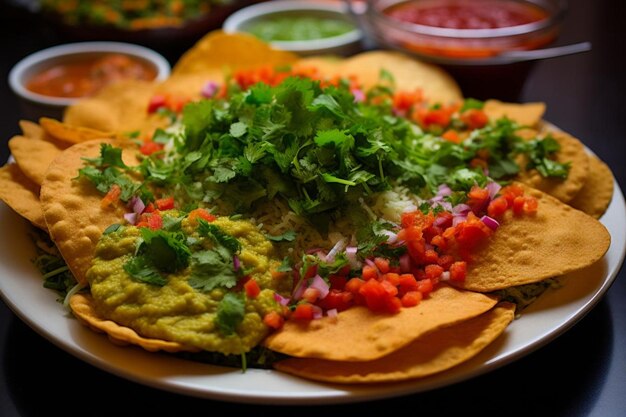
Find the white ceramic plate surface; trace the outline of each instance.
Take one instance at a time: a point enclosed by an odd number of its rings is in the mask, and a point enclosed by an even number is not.
[[[0,228],[3,237],[0,241],[0,293],[4,300],[17,315],[41,335],[69,353],[101,369],[136,382],[164,390],[200,397],[239,402],[274,404],[318,404],[363,401],[426,391],[468,379],[492,370],[516,360],[549,342],[568,329],[592,309],[608,289],[619,271],[626,249],[626,207],[621,189],[615,182],[615,191],[611,204],[601,220],[611,233],[612,241],[606,256],[594,265],[563,278],[564,286],[557,290],[549,290],[508,327],[504,335],[473,359],[455,368],[431,377],[401,383],[364,386],[348,386],[317,383],[283,374],[276,371],[251,369],[244,373],[237,369],[219,367],[185,360],[164,354],[152,354],[135,347],[121,347],[114,345],[103,335],[91,331],[72,318],[56,300],[58,295],[42,287],[42,278],[31,262],[35,250],[27,232],[30,226],[4,204],[0,202]]]

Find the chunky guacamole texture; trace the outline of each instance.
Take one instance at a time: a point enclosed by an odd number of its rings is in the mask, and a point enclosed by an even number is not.
[[[134,329],[144,336],[174,341],[205,350],[227,354],[240,354],[248,351],[262,340],[269,331],[262,318],[271,311],[280,311],[281,307],[275,300],[274,295],[285,284],[271,277],[270,268],[276,268],[280,261],[275,258],[272,244],[251,222],[219,218],[209,224],[227,236],[235,239],[241,244],[236,256],[240,265],[236,267],[230,262],[216,263],[226,271],[215,270],[216,266],[200,260],[218,256],[224,249],[219,242],[202,232],[198,221],[173,215],[166,218],[177,240],[188,249],[189,263],[182,268],[158,273],[159,280],[142,279],[141,271],[130,275],[128,266],[140,257],[146,240],[141,229],[134,226],[124,226],[103,235],[98,244],[94,261],[87,275],[97,308],[103,316]],[[241,281],[255,279],[262,291],[252,299],[241,288]],[[212,272],[212,276],[204,276]]]

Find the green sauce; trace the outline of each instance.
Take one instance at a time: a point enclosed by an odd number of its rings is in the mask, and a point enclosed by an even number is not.
[[[250,33],[259,38],[267,42],[276,41],[298,41],[322,39],[341,35],[349,32],[355,29],[353,24],[347,21],[328,17],[314,16],[290,15],[280,15],[278,16],[268,17],[253,23],[246,29]]]

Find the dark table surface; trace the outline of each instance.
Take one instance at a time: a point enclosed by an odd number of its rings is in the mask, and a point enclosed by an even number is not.
[[[372,415],[389,409],[407,411],[412,415],[464,415],[477,413],[491,415],[626,416],[626,273],[623,269],[608,292],[590,313],[556,340],[519,360],[490,373],[449,387],[388,400],[343,405],[312,407],[277,407],[235,404],[192,398],[148,388],[103,372],[59,349],[33,331],[0,302],[0,416],[34,416],[64,414],[98,415],[191,414],[253,413],[281,415],[358,412]],[[625,38],[624,20],[626,3],[621,0],[571,1],[560,43],[592,41],[592,52],[537,63],[518,100],[547,102],[546,119],[579,138],[609,164],[620,184],[626,184],[626,91]],[[7,140],[18,132],[19,108],[6,82],[9,70],[19,59],[39,49],[66,41],[33,17],[0,3],[0,160],[5,161],[8,156]],[[181,51],[172,48],[163,51],[170,60],[175,60]]]

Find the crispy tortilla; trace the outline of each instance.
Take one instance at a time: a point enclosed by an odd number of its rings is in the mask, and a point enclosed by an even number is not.
[[[36,226],[43,230],[47,229],[39,199],[39,186],[26,177],[17,164],[11,163],[0,167],[0,199],[2,200],[17,213],[28,220]]]
[[[306,358],[292,358],[280,361],[274,365],[276,369],[287,373],[314,380],[337,383],[366,383],[393,382],[424,377],[449,369],[472,358],[497,338],[503,332],[514,317],[515,305],[510,303],[500,303],[493,309],[476,317],[451,326],[432,331],[418,338],[406,346],[379,359],[366,362],[344,362]]]
[[[66,122],[61,122],[52,118],[41,117],[39,123],[46,133],[56,139],[69,144],[74,144],[96,139],[112,138],[115,135],[111,132],[106,132],[87,127],[80,126],[76,126]]]
[[[119,345],[126,345],[130,344],[139,346],[148,351],[153,352],[161,350],[172,353],[183,351],[197,351],[198,349],[192,347],[188,347],[176,342],[172,342],[163,340],[143,337],[139,335],[133,330],[127,327],[121,326],[114,322],[101,317],[96,310],[94,305],[93,298],[89,295],[77,293],[71,296],[69,303],[71,309],[74,315],[80,322],[96,332],[105,333],[114,344]]]
[[[498,302],[495,298],[477,293],[458,290],[445,285],[433,292],[416,307],[402,308],[398,314],[382,314],[373,312],[362,306],[353,307],[338,314],[336,322],[328,317],[304,323],[294,320],[287,321],[281,330],[269,336],[263,344],[270,349],[296,357],[315,358],[338,361],[369,361],[380,358],[405,346],[428,332],[463,321],[481,314],[493,307]]]
[[[474,291],[488,292],[514,286],[532,283],[587,267],[601,259],[609,248],[611,237],[604,225],[592,217],[561,202],[548,194],[523,185],[526,193],[537,198],[539,205],[537,213],[514,216],[510,210],[506,212],[496,233],[480,248],[474,252],[468,267],[467,278],[459,287]]]
[[[61,153],[63,149],[54,143],[45,140],[33,139],[22,136],[16,136],[9,140],[8,144],[12,154],[23,173],[32,181],[38,185],[42,184],[46,172],[51,162]]]
[[[583,187],[587,179],[589,172],[589,160],[588,155],[583,145],[579,140],[564,132],[552,130],[548,132],[559,144],[561,148],[556,155],[556,161],[563,163],[571,162],[571,167],[566,179],[544,177],[535,169],[524,169],[528,162],[526,157],[520,157],[518,163],[522,169],[515,180],[517,180],[549,194],[566,203],[570,202]]]
[[[121,218],[126,210],[121,203],[103,209],[100,203],[102,196],[90,182],[76,179],[79,170],[83,165],[83,157],[93,158],[99,156],[101,143],[115,143],[111,140],[95,140],[81,143],[64,150],[52,163],[42,184],[40,198],[45,220],[52,239],[79,283],[86,283],[86,272],[90,266],[95,250],[96,245],[103,231]],[[127,165],[135,165],[137,162],[133,152],[134,148],[131,144],[118,142],[116,146],[124,146],[123,159]]]
[[[168,126],[167,119],[155,114],[149,115],[147,111],[150,100],[156,92],[157,84],[152,82],[128,80],[107,86],[95,96],[90,98],[81,100],[76,104],[69,107],[65,112],[63,121],[71,125],[84,127],[106,132],[115,132],[118,136],[137,131],[151,133],[155,128]]]
[[[462,100],[462,94],[459,87],[452,77],[439,67],[420,61],[398,52],[382,51],[371,51],[358,54],[337,64],[328,61],[321,65],[320,70],[323,74],[330,77],[335,75],[350,76],[354,75],[366,88],[374,86],[380,83],[381,70],[385,70],[393,76],[395,85],[405,91],[422,90],[426,99],[436,103],[447,103]],[[311,59],[303,60],[304,63],[311,62]]]
[[[535,127],[539,125],[545,112],[546,107],[545,103],[540,102],[528,103],[507,103],[496,100],[487,100],[483,108],[484,111],[491,120],[496,120],[503,117],[506,117],[518,123],[522,126],[529,127]]]
[[[260,65],[275,66],[289,65],[297,61],[299,56],[290,52],[282,51],[271,48],[268,44],[259,40],[254,36],[242,33],[234,34],[227,34],[221,31],[213,31],[202,38],[178,60],[172,71],[172,75],[206,73],[212,73],[216,71],[230,71],[236,69],[243,69],[252,68]]]
[[[589,173],[586,181],[583,187],[569,203],[573,207],[586,213],[595,218],[600,218],[606,211],[612,199],[614,188],[614,178],[610,169],[604,162],[594,155],[589,155]]]

